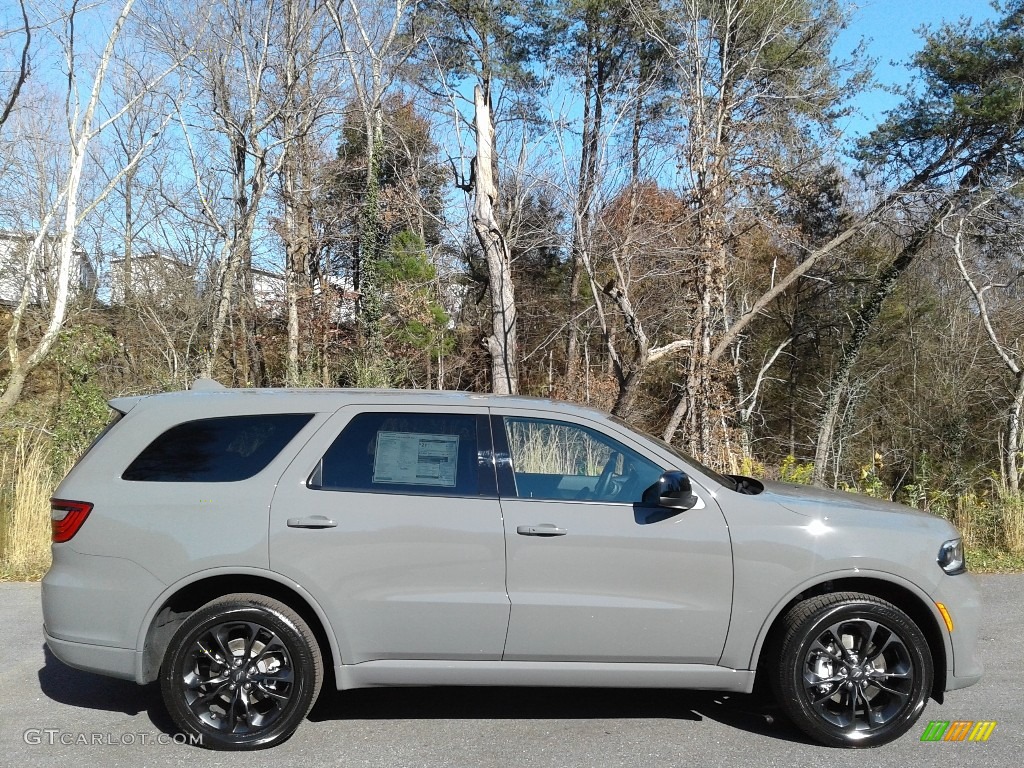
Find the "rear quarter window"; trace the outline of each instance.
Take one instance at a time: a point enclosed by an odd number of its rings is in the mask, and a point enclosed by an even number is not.
[[[312,418],[312,414],[270,414],[210,418],[184,422],[168,429],[147,446],[132,462],[121,476],[123,480],[151,482],[232,482],[250,478],[265,468]]]

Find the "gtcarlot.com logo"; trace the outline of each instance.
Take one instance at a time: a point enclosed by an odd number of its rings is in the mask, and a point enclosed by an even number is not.
[[[935,742],[940,741],[956,742],[969,741],[987,741],[997,725],[997,721],[930,721],[921,737],[921,741]]]
[[[68,746],[117,746],[185,744],[192,745],[202,745],[202,735],[193,735],[138,732],[134,733],[90,732],[78,732],[47,728],[31,728],[23,731],[23,740],[27,745]]]

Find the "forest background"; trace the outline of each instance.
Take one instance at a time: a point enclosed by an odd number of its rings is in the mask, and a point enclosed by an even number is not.
[[[33,578],[48,567],[48,494],[109,418],[109,397],[187,388],[199,376],[232,386],[372,386],[476,390],[555,397],[605,408],[722,470],[891,498],[951,518],[965,534],[972,568],[1024,568],[1024,346],[1022,176],[1024,117],[1024,0],[1005,0],[979,15],[925,28],[905,85],[891,89],[894,106],[852,141],[844,135],[878,62],[836,44],[856,7],[836,0],[184,0],[19,0],[0,7],[0,331],[7,342],[0,371],[0,578]]]

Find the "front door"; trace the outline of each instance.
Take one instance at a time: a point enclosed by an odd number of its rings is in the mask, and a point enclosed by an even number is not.
[[[507,584],[512,610],[503,660],[609,662],[718,663],[729,624],[732,592],[731,546],[725,519],[709,493],[695,485],[699,507],[673,515],[638,504],[644,489],[654,483],[665,468],[657,456],[606,425],[568,417],[554,419],[537,411],[492,409],[496,451],[510,453],[512,472],[503,472],[501,494],[507,557]]]

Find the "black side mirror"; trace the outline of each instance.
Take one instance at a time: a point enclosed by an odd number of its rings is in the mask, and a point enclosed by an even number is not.
[[[655,506],[682,511],[692,509],[698,502],[698,498],[693,494],[690,480],[684,472],[676,470],[670,470],[663,473],[657,482],[644,491],[641,501],[646,505]]]

